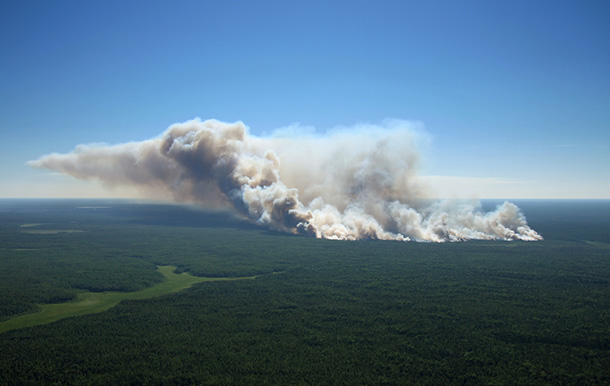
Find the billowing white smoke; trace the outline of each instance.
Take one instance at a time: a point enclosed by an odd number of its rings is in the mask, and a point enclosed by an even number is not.
[[[56,170],[80,179],[97,179],[109,185],[136,185],[147,193],[165,192],[177,201],[198,203],[207,206],[228,206],[258,223],[277,230],[307,234],[320,238],[351,240],[366,238],[395,240],[454,241],[471,239],[540,240],[541,236],[528,226],[524,217],[514,204],[506,202],[493,212],[482,213],[480,205],[446,201],[434,202],[423,200],[426,196],[415,175],[419,158],[417,147],[418,136],[407,121],[387,121],[381,126],[362,126],[347,130],[337,130],[325,135],[276,135],[261,137],[250,135],[242,122],[229,124],[213,120],[202,121],[196,119],[173,125],[160,137],[145,141],[111,146],[97,145],[78,145],[72,153],[47,155],[28,163],[34,167]]]

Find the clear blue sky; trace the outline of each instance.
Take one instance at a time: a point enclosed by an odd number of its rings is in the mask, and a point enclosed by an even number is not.
[[[68,152],[78,144],[96,142],[118,143],[155,137],[171,124],[196,117],[245,122],[256,135],[296,122],[317,127],[318,131],[365,122],[378,123],[389,117],[422,122],[432,140],[422,172],[446,194],[474,191],[482,197],[610,198],[610,1],[360,1],[30,1],[2,1],[0,5],[0,197],[100,195],[95,187],[80,185],[65,178],[29,168],[25,162],[51,152]]]

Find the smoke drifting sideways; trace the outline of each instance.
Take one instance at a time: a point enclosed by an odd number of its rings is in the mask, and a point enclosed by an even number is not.
[[[524,216],[514,204],[506,202],[492,212],[483,213],[479,202],[441,201],[428,200],[426,189],[418,182],[416,173],[421,156],[418,149],[421,137],[415,124],[398,120],[386,121],[380,125],[368,125],[334,130],[326,134],[277,132],[267,136],[253,136],[242,122],[226,123],[215,120],[202,121],[198,119],[172,125],[159,137],[145,141],[113,145],[80,145],[68,154],[49,154],[27,163],[33,167],[54,170],[79,179],[97,179],[109,187],[123,185],[135,186],[147,197],[171,197],[173,201],[194,203],[210,208],[229,208],[261,225],[276,230],[335,240],[380,239],[387,240],[444,242],[477,239],[524,240],[528,241],[541,240],[541,236],[529,227]]]

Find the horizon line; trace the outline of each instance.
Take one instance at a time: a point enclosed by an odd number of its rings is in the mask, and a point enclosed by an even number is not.
[[[0,197],[0,200],[105,200],[155,202],[177,204],[197,204],[192,202],[181,202],[164,199],[143,198],[129,197]],[[522,197],[431,197],[427,198],[418,198],[421,200],[454,200],[458,201],[481,200],[526,200],[530,201],[537,200],[570,200],[574,201],[579,200],[586,200],[591,201],[596,200],[600,201],[605,200],[610,200],[610,197],[605,198],[595,197],[588,198],[578,197],[530,197],[532,198]]]

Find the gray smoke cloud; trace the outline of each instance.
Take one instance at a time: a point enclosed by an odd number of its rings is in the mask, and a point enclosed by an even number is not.
[[[437,242],[475,239],[538,240],[543,238],[528,226],[525,218],[516,205],[506,202],[492,212],[483,213],[478,202],[436,201],[426,200],[427,190],[419,183],[416,173],[420,159],[419,147],[422,137],[412,123],[401,121],[386,121],[381,125],[363,125],[353,128],[335,130],[323,135],[286,130],[266,136],[252,136],[244,124],[196,119],[172,125],[159,137],[145,141],[114,145],[80,145],[68,154],[49,154],[28,163],[31,167],[51,169],[79,179],[97,179],[110,186],[124,185],[137,186],[147,196],[164,196],[180,202],[190,202],[209,207],[231,208],[252,220],[271,229],[323,238],[341,240],[373,239],[431,241]]]

